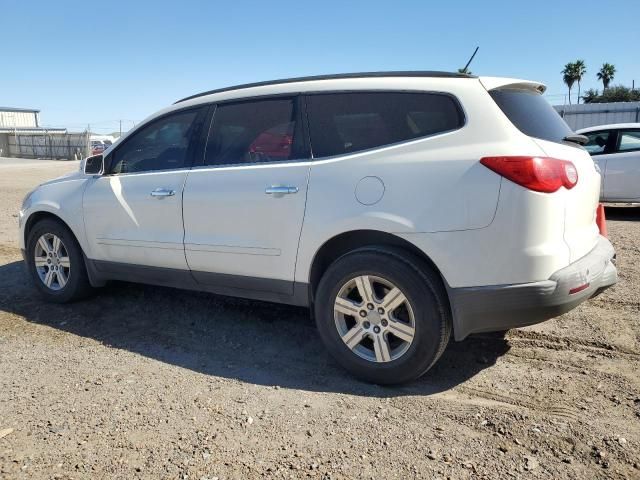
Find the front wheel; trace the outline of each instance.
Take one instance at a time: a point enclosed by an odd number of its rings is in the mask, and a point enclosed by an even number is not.
[[[36,287],[45,300],[58,303],[63,303],[83,298],[91,292],[91,288],[88,278],[81,249],[71,231],[62,223],[52,219],[44,219],[35,224],[29,233],[26,248],[26,260],[28,270]]]
[[[427,371],[442,354],[448,342],[451,329],[451,321],[446,293],[437,274],[418,264],[419,260],[392,250],[387,250],[381,247],[356,250],[336,260],[326,271],[319,284],[315,301],[315,316],[320,335],[328,350],[341,365],[359,378],[378,384],[400,383],[416,379]]]

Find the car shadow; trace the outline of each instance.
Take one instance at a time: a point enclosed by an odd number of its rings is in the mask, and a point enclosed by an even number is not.
[[[607,220],[626,221],[640,221],[640,206],[635,205],[627,206],[613,206],[609,205],[605,207],[605,217]]]
[[[402,386],[384,387],[357,381],[343,370],[330,358],[320,341],[307,309],[302,308],[153,286],[115,282],[100,290],[92,298],[71,304],[60,305],[43,302],[32,285],[22,262],[17,261],[0,266],[0,310],[19,315],[28,321],[92,339],[110,347],[129,351],[146,357],[208,375],[234,379],[249,383],[314,391],[329,391],[368,396],[430,395],[451,389],[492,365],[510,349],[503,335],[487,335],[469,338],[463,342],[451,342],[443,356],[430,372],[417,381]]]

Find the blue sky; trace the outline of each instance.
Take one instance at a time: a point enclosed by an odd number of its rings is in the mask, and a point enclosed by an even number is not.
[[[107,2],[0,0],[3,51],[0,72],[0,106],[40,108],[42,124],[80,130],[90,123],[96,132],[114,131],[122,118],[124,129],[179,98],[208,89],[242,83],[294,76],[361,71],[394,70],[454,70],[463,66],[477,44],[481,48],[470,68],[475,74],[519,77],[546,82],[552,103],[562,103],[566,90],[559,73],[566,62],[581,58],[586,61],[588,72],[582,88],[599,87],[595,74],[603,62],[614,63],[618,71],[613,84],[640,85],[640,29],[637,21],[638,1],[541,1],[534,2],[458,1],[439,2],[419,1],[257,1],[111,1]]]

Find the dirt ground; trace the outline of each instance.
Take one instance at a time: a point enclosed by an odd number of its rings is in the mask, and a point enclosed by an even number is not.
[[[36,295],[27,278],[17,246],[17,213],[23,196],[39,182],[78,167],[76,162],[0,161],[0,478],[162,478],[199,479],[308,478],[329,479],[352,478],[488,478],[570,479],[640,478],[640,208],[607,208],[609,235],[617,250],[620,284],[566,315],[537,326],[509,331],[505,336],[481,335],[451,345],[434,369],[420,380],[406,386],[387,388],[361,383],[350,377],[326,355],[305,309],[175,290],[121,283],[108,286],[90,300],[70,305],[46,305]]]

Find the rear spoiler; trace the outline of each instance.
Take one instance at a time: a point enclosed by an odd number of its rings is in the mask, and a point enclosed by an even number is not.
[[[500,88],[518,89],[535,91],[541,94],[546,91],[546,86],[539,82],[511,78],[493,77],[479,77],[480,82],[484,87],[488,91]]]

